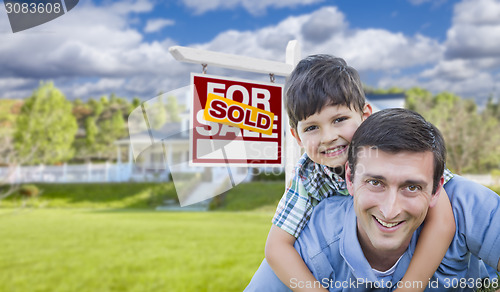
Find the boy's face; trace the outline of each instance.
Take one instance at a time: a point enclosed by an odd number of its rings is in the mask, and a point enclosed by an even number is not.
[[[354,133],[361,123],[371,114],[372,110],[370,105],[366,104],[362,113],[350,109],[344,105],[333,105],[325,106],[320,112],[310,116],[307,118],[298,122],[296,130],[292,128],[292,133],[299,145],[305,149],[305,151],[311,160],[317,163],[331,167],[344,167],[348,154],[348,147]]]

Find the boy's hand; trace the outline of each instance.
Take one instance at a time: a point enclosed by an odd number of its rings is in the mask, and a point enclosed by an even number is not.
[[[327,289],[320,287],[320,283],[312,274],[294,247],[294,245],[296,238],[280,228],[272,224],[266,243],[265,256],[269,264],[280,280],[294,292],[303,291],[327,292]],[[298,285],[291,285],[294,283],[304,283],[304,287],[315,287],[313,288],[305,288],[295,287]],[[310,283],[310,285],[306,285],[306,283]]]

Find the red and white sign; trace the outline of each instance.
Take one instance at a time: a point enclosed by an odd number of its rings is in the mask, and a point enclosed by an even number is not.
[[[220,164],[228,164],[236,166],[283,166],[282,154],[283,140],[283,109],[282,105],[283,85],[263,82],[258,82],[200,74],[192,74],[193,94],[193,104],[191,108],[190,162],[195,165],[214,166]],[[272,131],[264,131],[257,129],[259,125],[263,124],[272,119]]]

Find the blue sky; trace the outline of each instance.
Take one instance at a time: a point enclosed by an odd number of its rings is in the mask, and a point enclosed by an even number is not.
[[[144,100],[154,97],[159,91],[166,92],[189,84],[190,72],[201,72],[201,66],[177,62],[168,52],[169,46],[180,45],[284,62],[287,42],[296,38],[302,46],[302,57],[316,53],[326,53],[341,57],[358,70],[364,83],[377,88],[420,86],[434,92],[450,91],[466,98],[473,97],[483,102],[490,95],[500,97],[496,84],[500,84],[500,0],[397,0],[391,1],[353,0],[158,0],[99,1],[80,0],[79,4],[67,14],[53,21],[25,31],[12,34],[4,7],[0,7],[0,98],[22,98],[28,96],[41,80],[52,80],[68,97],[85,99],[113,93],[129,98],[137,96]],[[209,67],[209,73],[226,76],[266,80],[267,76]]]

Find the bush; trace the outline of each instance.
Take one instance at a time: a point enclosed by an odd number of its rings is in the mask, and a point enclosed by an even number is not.
[[[278,174],[261,172],[262,173],[257,174],[252,176],[252,181],[280,181],[284,182],[285,180],[285,173],[283,172]]]
[[[40,190],[39,189],[36,185],[29,184],[27,185],[22,185],[19,190],[19,194],[24,197],[33,198],[31,197],[36,197],[40,194]]]
[[[500,169],[495,169],[491,171],[491,175],[493,180],[493,183],[496,185],[500,185]]]
[[[164,200],[173,199],[177,197],[173,183],[125,183],[87,183],[49,184],[33,184],[34,188],[27,185],[19,187],[14,196],[8,197],[1,201],[1,207],[18,207],[20,198],[24,201],[31,198],[36,199],[28,201],[37,201],[41,199],[41,194],[43,193],[43,203],[46,208],[114,208],[118,209],[139,208],[144,208],[151,209],[163,204]],[[34,194],[34,189],[39,189],[38,195],[31,196],[28,194]],[[26,189],[23,194],[20,189]]]
[[[499,195],[500,195],[500,186],[495,186],[491,187],[488,187],[495,192]]]

